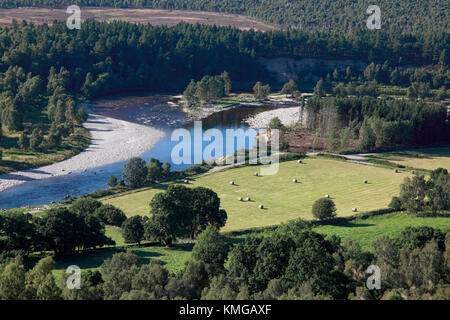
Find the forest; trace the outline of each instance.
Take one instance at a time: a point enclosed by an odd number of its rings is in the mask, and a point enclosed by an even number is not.
[[[179,274],[169,273],[164,265],[157,259],[152,259],[149,264],[143,264],[138,256],[131,252],[120,251],[104,261],[99,270],[83,272],[81,290],[71,290],[66,286],[59,286],[51,272],[56,264],[51,256],[44,257],[35,264],[31,263],[30,239],[43,244],[41,235],[55,240],[48,242],[49,249],[59,253],[69,253],[76,248],[88,247],[112,243],[95,224],[101,227],[99,209],[94,200],[79,200],[69,209],[60,208],[49,211],[45,217],[33,219],[33,224],[29,223],[30,216],[21,213],[0,215],[0,230],[4,238],[2,245],[12,244],[23,249],[7,251],[4,246],[0,255],[0,299],[79,300],[140,300],[171,299],[231,300],[235,299],[276,300],[380,299],[385,300],[414,299],[446,299],[449,280],[449,257],[450,233],[428,227],[408,227],[394,237],[381,236],[372,243],[373,251],[362,250],[358,242],[349,240],[345,241],[335,236],[325,236],[314,231],[311,223],[300,219],[281,225],[271,232],[247,235],[243,240],[233,244],[233,240],[221,235],[215,225],[206,225],[201,228],[190,259]],[[213,212],[218,206],[205,204],[203,200],[218,196],[203,190],[194,197],[193,206],[181,208],[175,199],[190,197],[182,190],[167,191],[151,203],[152,208],[159,216],[157,204],[168,200],[164,206],[164,214],[175,215],[181,218],[193,208],[197,212]],[[143,222],[140,216],[134,216],[122,222],[123,234],[128,242],[139,244],[149,228],[153,236],[156,225],[158,230],[177,231],[179,235],[188,232],[183,219],[175,219],[179,225],[163,226],[164,220]],[[383,271],[383,284],[380,290],[368,290],[365,285],[367,266],[376,263]],[[59,230],[75,226],[80,227],[90,220],[91,231],[86,239],[71,233],[62,234]],[[441,173],[438,178],[448,180],[448,173]],[[77,210],[81,210],[85,213],[80,217]],[[107,213],[113,208],[105,208]]]
[[[15,22],[13,26],[0,28],[0,105],[2,126],[11,132],[22,132],[18,146],[23,149],[39,150],[58,146],[64,138],[72,135],[76,126],[83,122],[87,115],[81,110],[77,113],[75,109],[77,98],[93,98],[113,93],[133,91],[168,92],[178,92],[185,89],[191,79],[200,80],[206,75],[220,75],[226,70],[233,83],[234,90],[251,89],[256,81],[273,82],[273,77],[259,62],[259,58],[291,57],[295,58],[348,59],[366,61],[369,65],[363,73],[355,77],[363,81],[411,85],[413,89],[411,96],[426,95],[427,88],[447,87],[448,83],[449,47],[449,33],[437,32],[432,35],[359,31],[351,34],[312,32],[293,30],[266,32],[242,31],[235,28],[187,24],[183,23],[171,28],[162,26],[138,25],[122,22],[104,23],[86,20],[80,30],[69,30],[63,22],[50,26],[34,26],[25,22]],[[441,66],[430,70],[424,68],[411,72],[403,67],[411,65],[425,66],[430,64]],[[347,75],[333,73],[334,80],[339,81],[348,76],[351,81],[353,70]],[[42,128],[43,118],[48,118],[48,128]]]
[[[0,7],[9,8],[28,6],[66,7],[73,4],[88,6],[100,6],[120,8],[138,8],[143,7],[165,9],[196,10],[243,14],[277,25],[288,27],[293,29],[331,31],[348,33],[358,29],[364,28],[368,15],[366,11],[371,2],[366,0],[351,1],[341,0],[332,1],[322,0],[230,0],[224,1],[218,0],[81,0],[0,0]],[[398,0],[400,1],[379,0],[376,4],[380,7],[382,15],[382,28],[397,32],[421,32],[432,34],[437,31],[448,31],[450,6],[446,0],[418,1]]]
[[[448,141],[450,136],[450,129],[447,122],[447,109],[440,104],[428,105],[423,102],[411,102],[400,100],[379,99],[371,97],[337,98],[330,98],[322,99],[317,97],[309,100],[301,109],[305,114],[305,124],[307,129],[325,136],[332,134],[344,134],[349,130],[359,135],[361,150],[366,152],[382,148],[390,148],[400,145],[406,146],[417,145],[424,145]]]

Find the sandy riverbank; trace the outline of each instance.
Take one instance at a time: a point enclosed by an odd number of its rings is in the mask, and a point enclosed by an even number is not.
[[[273,110],[265,111],[257,114],[245,120],[245,121],[249,126],[251,128],[267,128],[270,122],[273,118],[278,117],[285,126],[293,124],[298,122],[300,118],[300,112],[299,107],[291,107],[289,108],[281,108]]]
[[[70,174],[77,171],[83,171],[92,168],[129,159],[129,158],[140,155],[151,148],[164,135],[161,131],[151,127],[120,120],[96,114],[90,113],[88,120],[83,126],[90,132],[91,138],[91,144],[86,150],[75,156],[67,160],[43,167],[10,173],[0,176],[0,192],[4,190],[31,180],[43,179],[55,176]]]

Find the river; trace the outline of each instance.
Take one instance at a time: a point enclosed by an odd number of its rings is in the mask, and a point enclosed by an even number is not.
[[[47,204],[53,201],[60,202],[66,194],[75,197],[97,190],[107,188],[107,183],[111,175],[120,178],[124,165],[128,161],[121,161],[80,172],[74,172],[70,174],[38,180],[29,181],[0,193],[0,209],[7,209],[26,206],[33,206]],[[99,103],[89,107],[95,113],[104,115],[114,118],[156,127],[164,132],[164,136],[149,150],[140,156],[147,161],[153,158],[171,163],[173,170],[179,170],[191,166],[187,164],[175,165],[171,159],[172,148],[179,142],[171,140],[171,133],[178,128],[184,128],[190,131],[193,140],[193,125],[179,109],[175,108],[164,102],[152,103],[147,101],[149,97],[141,97],[137,99],[130,99],[125,106],[117,107],[114,98],[104,99]],[[203,131],[213,128],[220,130],[224,137],[226,129],[245,129],[249,128],[242,120],[256,113],[272,108],[267,106],[263,107],[240,106],[215,113],[202,120]],[[246,148],[253,146],[255,137],[250,137],[246,139]],[[235,141],[233,152],[227,152],[227,155],[233,153],[237,147]],[[203,143],[203,149],[209,144]],[[124,97],[117,98],[123,102]],[[226,143],[224,138],[224,148]],[[195,153],[193,149],[193,158]]]

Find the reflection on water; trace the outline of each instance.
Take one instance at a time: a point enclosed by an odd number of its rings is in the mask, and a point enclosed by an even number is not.
[[[107,187],[107,183],[111,175],[120,176],[126,161],[119,162],[87,170],[86,172],[75,172],[69,175],[54,177],[42,180],[30,181],[0,193],[0,210],[29,205],[38,205],[62,200],[66,194],[74,197]],[[143,154],[142,158],[148,161],[152,158],[170,162],[173,170],[179,170],[190,166],[190,164],[174,165],[171,160],[172,149],[178,142],[171,142],[171,133],[178,127],[184,127],[189,130],[193,140],[193,124],[187,121],[185,116],[177,109],[163,104],[158,101],[146,105],[138,101],[134,104],[121,108],[116,105],[108,107],[108,102],[103,102],[106,106],[96,105],[91,109],[96,112],[119,119],[145,124],[151,124],[161,129],[166,134],[152,148]],[[242,120],[253,114],[269,109],[269,107],[240,107],[219,112],[212,115],[202,121],[203,130],[214,128],[220,130],[225,138],[227,129],[248,129]],[[251,147],[254,143],[254,135],[246,139],[246,148]],[[235,141],[233,150],[229,154],[235,151],[237,143]],[[194,151],[192,142],[192,158],[194,158]],[[209,143],[205,142],[202,147],[205,148]],[[224,152],[226,142],[224,138]]]

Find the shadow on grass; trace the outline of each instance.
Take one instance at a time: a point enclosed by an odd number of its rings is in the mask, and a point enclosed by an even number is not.
[[[144,250],[140,250],[144,248],[136,248],[138,249],[134,249],[131,251],[142,259],[149,260],[151,259],[149,258],[156,257],[160,257],[164,255],[158,252],[153,252]],[[151,248],[149,247],[148,247],[146,248]]]
[[[401,161],[403,157],[404,158],[423,159],[430,159],[434,158],[434,155],[430,154],[417,153],[405,152],[401,152],[399,153],[395,153],[389,154],[393,157],[388,159],[391,160],[396,160]],[[397,159],[395,157],[401,157]]]
[[[100,267],[106,259],[111,258],[115,253],[126,252],[126,248],[103,248],[98,250],[78,254],[70,257],[60,258],[56,261],[55,269],[59,270],[64,269],[71,265],[76,265],[83,269],[94,269]],[[141,262],[145,264],[149,263],[151,259],[166,256],[165,252],[157,252],[163,250],[184,251],[188,252],[192,251],[194,244],[192,243],[176,243],[172,248],[168,248],[159,245],[155,246],[132,247],[128,248],[141,259]],[[162,261],[164,265],[167,263]]]
[[[364,227],[368,227],[375,226],[375,224],[363,223],[358,223],[360,224],[349,222],[340,222],[342,223],[335,224],[331,223],[327,224],[323,224],[323,226],[331,226],[340,227],[351,228]]]
[[[164,190],[164,191],[168,189],[169,185],[167,184],[153,184],[149,186],[153,189]]]
[[[189,251],[193,251],[192,250],[194,246],[194,243],[177,243],[171,248],[166,248],[169,250]]]
[[[245,237],[243,236],[239,236],[235,237],[226,237],[226,239],[225,240],[228,245],[234,245],[242,243],[245,241]]]
[[[5,136],[2,136],[1,146],[6,149],[8,149],[17,147],[19,138],[17,137],[12,137],[4,135]]]
[[[94,251],[86,253],[78,254],[74,256],[65,258],[61,258],[56,261],[55,269],[64,269],[71,265],[76,265],[83,269],[97,268],[101,266],[106,259],[111,258],[115,254],[120,252],[124,252],[126,250],[114,248],[106,248],[104,249],[98,249]]]

